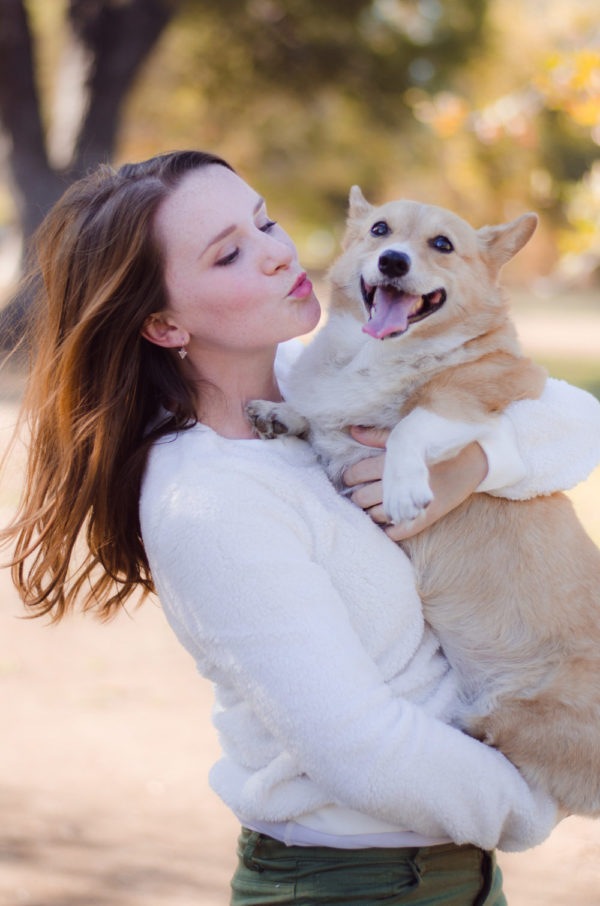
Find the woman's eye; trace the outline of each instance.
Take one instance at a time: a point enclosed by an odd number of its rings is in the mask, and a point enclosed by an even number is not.
[[[237,248],[235,250],[219,258],[215,263],[218,266],[226,266],[234,262],[238,257],[241,249]],[[257,228],[262,232],[268,233],[277,225],[276,221],[268,220]]]
[[[389,225],[384,221],[377,221],[370,229],[370,233],[374,236],[379,237],[387,235],[391,232]]]
[[[225,266],[232,263],[238,256],[240,250],[236,248],[235,250],[220,258],[215,262],[216,266]]]
[[[436,250],[446,254],[450,253],[454,251],[454,247],[452,242],[445,236],[439,235],[429,241],[429,245]]]

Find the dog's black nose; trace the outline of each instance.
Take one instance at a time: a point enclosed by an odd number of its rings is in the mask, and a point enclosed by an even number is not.
[[[378,262],[379,269],[384,276],[391,278],[395,278],[403,276],[409,271],[411,264],[410,257],[405,253],[391,249],[383,252],[380,256]]]

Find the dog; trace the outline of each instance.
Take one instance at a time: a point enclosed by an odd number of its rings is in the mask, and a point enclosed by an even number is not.
[[[342,253],[330,271],[332,293],[329,319],[292,369],[284,403],[252,401],[247,410],[259,436],[267,438],[286,432],[307,437],[338,487],[345,468],[367,454],[349,434],[351,424],[391,429],[383,478],[385,511],[392,523],[416,518],[431,501],[427,464],[450,458],[470,442],[483,439],[490,424],[514,400],[539,397],[546,378],[544,370],[522,355],[499,278],[500,269],[528,242],[537,226],[537,215],[528,213],[509,223],[475,230],[457,215],[438,207],[403,200],[372,207],[356,186],[351,189],[348,222]],[[466,732],[499,749],[515,763],[529,781],[545,787],[564,812],[600,816],[600,553],[579,523],[568,497],[559,493],[526,501],[511,501],[479,493],[412,539],[400,543],[413,564],[426,618],[436,632],[459,681],[464,710],[458,723]]]

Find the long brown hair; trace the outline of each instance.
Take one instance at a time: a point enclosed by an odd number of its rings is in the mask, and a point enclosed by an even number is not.
[[[50,212],[35,237],[35,263],[30,279],[36,290],[31,372],[21,412],[30,430],[26,476],[19,512],[1,538],[15,542],[12,570],[13,580],[31,615],[51,614],[56,622],[78,601],[82,607],[108,619],[135,589],[153,590],[152,578],[140,534],[138,502],[147,449],[158,437],[190,426],[195,422],[193,393],[182,376],[176,351],[159,348],[141,337],[142,324],[151,313],[163,310],[167,303],[161,249],[152,230],[157,208],[189,171],[214,164],[232,169],[222,158],[202,152],[186,151],[170,153],[114,170],[105,165],[71,186]]]

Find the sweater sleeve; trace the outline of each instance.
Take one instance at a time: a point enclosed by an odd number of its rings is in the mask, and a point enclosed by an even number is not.
[[[512,499],[525,499],[571,488],[588,477],[600,460],[600,403],[590,394],[561,380],[549,379],[540,398],[536,400],[523,400],[512,403],[480,442],[488,459],[488,474],[477,490]]]
[[[362,644],[326,569],[312,558],[310,529],[293,507],[267,490],[229,473],[225,476],[211,475],[210,487],[186,487],[184,494],[172,494],[151,527],[147,519],[144,538],[160,597],[184,644],[215,675],[224,673],[253,713],[255,721],[271,735],[298,767],[298,779],[308,776],[330,800],[429,836],[448,836],[458,843],[472,842],[485,848],[523,849],[541,842],[553,827],[556,812],[553,801],[527,786],[518,771],[497,751],[426,715],[422,709],[394,696]],[[263,802],[269,801],[270,820],[288,820],[285,787],[280,790],[270,774],[260,769],[251,771],[242,791],[241,814],[260,815]]]

